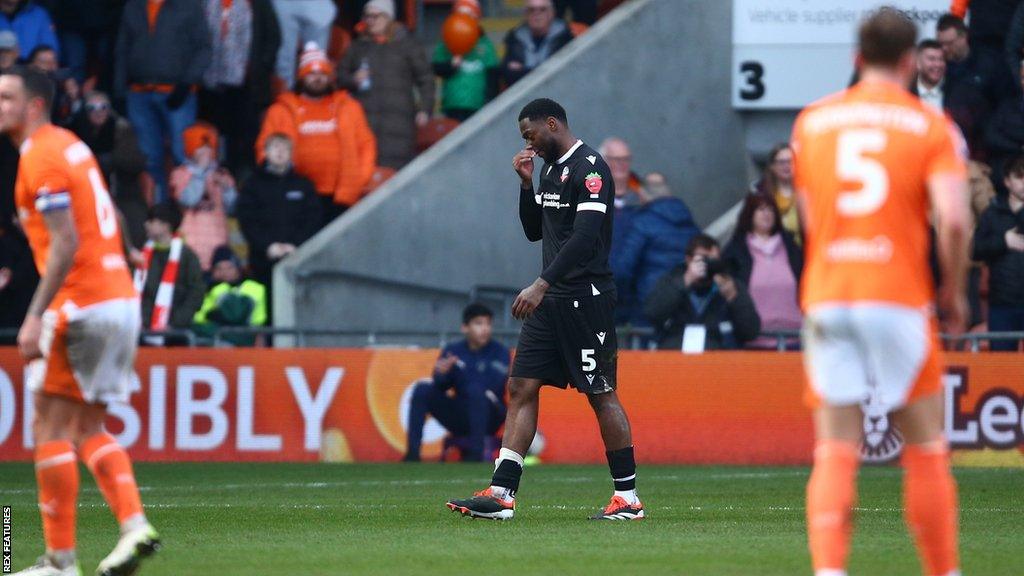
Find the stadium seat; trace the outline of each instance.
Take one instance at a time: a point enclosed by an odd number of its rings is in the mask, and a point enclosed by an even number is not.
[[[439,141],[458,126],[459,122],[455,120],[447,118],[434,118],[424,126],[418,129],[417,136],[417,151],[421,153]]]
[[[396,172],[393,168],[378,166],[371,177],[370,181],[367,185],[365,190],[367,195],[368,194],[374,191],[395,175]]]

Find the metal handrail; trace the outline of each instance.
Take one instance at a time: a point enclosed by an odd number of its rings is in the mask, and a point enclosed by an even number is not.
[[[239,326],[235,327],[220,327],[214,331],[212,339],[199,338],[192,331],[185,329],[172,329],[161,331],[146,330],[141,332],[141,338],[170,338],[184,340],[188,347],[195,347],[201,343],[209,342],[216,346],[223,346],[227,335],[266,336],[296,336],[298,347],[305,347],[307,338],[320,336],[355,337],[365,337],[367,347],[379,346],[386,339],[411,338],[436,338],[441,348],[452,340],[463,338],[461,333],[454,330],[433,331],[429,330],[369,330]],[[969,343],[970,352],[979,353],[981,341],[1024,340],[1024,331],[1007,332],[982,332],[957,335],[941,334],[940,339],[949,344]],[[654,337],[656,333],[652,328],[622,328],[617,331],[621,342],[628,343],[629,348],[635,349],[640,348],[639,343]],[[776,351],[787,351],[790,342],[801,337],[798,330],[763,332],[760,337],[776,340]],[[500,339],[515,339],[519,334],[519,329],[494,329],[493,336]],[[0,328],[0,338],[15,339],[18,333],[18,328]]]

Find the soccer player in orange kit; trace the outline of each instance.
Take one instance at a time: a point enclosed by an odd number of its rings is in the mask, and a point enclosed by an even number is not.
[[[41,278],[18,336],[18,346],[28,365],[28,387],[34,394],[35,465],[46,552],[35,565],[17,574],[23,576],[80,576],[75,549],[75,522],[79,481],[78,458],[88,467],[121,527],[121,539],[95,572],[102,576],[134,575],[141,559],[159,549],[159,536],[146,519],[128,454],[103,427],[108,402],[126,401],[140,325],[139,303],[123,252],[118,217],[93,154],[73,133],[51,124],[49,117],[55,87],[45,74],[28,68],[16,67],[0,75],[0,129],[21,149],[14,199],[20,221],[30,243]]]
[[[881,8],[865,20],[859,30],[860,81],[851,88],[809,106],[799,115],[794,130],[797,194],[803,208],[807,255],[802,301],[807,317],[804,336],[808,402],[813,408],[817,440],[813,471],[807,489],[807,517],[810,549],[816,576],[845,576],[851,534],[863,417],[861,407],[871,391],[890,409],[906,441],[903,458],[906,519],[928,576],[959,575],[957,544],[957,489],[950,469],[948,445],[944,435],[940,353],[933,304],[935,300],[929,265],[929,215],[934,218],[942,277],[939,303],[949,333],[963,331],[966,314],[964,290],[969,230],[965,153],[962,137],[949,120],[906,91],[914,70],[915,24],[895,8]]]

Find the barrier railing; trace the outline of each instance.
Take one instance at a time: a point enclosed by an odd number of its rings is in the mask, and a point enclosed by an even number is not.
[[[364,347],[403,347],[418,348],[430,345],[424,344],[412,344],[408,342],[429,342],[437,347],[443,347],[452,341],[463,339],[460,331],[357,330],[271,327],[222,327],[217,329],[208,337],[201,337],[187,329],[176,329],[161,331],[143,331],[140,338],[144,344],[157,345],[160,340],[189,347],[206,346],[221,347],[232,346],[228,339],[232,336],[243,337],[262,337],[293,336],[298,348],[312,347],[308,339],[318,337],[347,338],[361,340]],[[980,353],[982,342],[1024,340],[1024,331],[1008,332],[983,332],[955,335],[941,334],[941,339],[954,350],[967,350],[973,353]],[[654,348],[655,330],[648,328],[619,328],[618,333],[621,349],[641,350]],[[799,342],[800,331],[764,331],[759,337],[775,341],[774,350],[780,352],[797,350],[793,342]],[[519,334],[519,329],[495,328],[492,337],[511,346],[515,344]],[[0,332],[0,342],[14,343],[19,330],[12,328],[2,328]]]

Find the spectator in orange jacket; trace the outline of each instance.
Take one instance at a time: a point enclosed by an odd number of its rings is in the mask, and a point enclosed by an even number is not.
[[[344,90],[335,90],[335,69],[323,51],[315,43],[308,43],[300,58],[296,91],[282,94],[269,109],[256,145],[257,160],[262,164],[265,154],[264,142],[273,133],[284,133],[295,143],[294,156],[295,172],[312,180],[323,205],[324,223],[330,222],[362,198],[376,165],[376,140],[368,125],[362,106]]]

